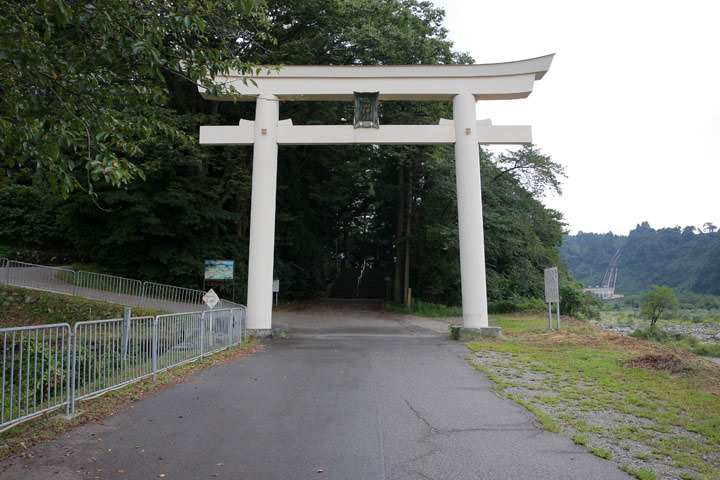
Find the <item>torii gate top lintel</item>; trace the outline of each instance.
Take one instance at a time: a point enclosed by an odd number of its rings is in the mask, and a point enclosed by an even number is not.
[[[258,74],[244,75],[236,73],[215,77],[216,81],[234,87],[237,93],[218,96],[204,95],[204,89],[200,89],[205,99],[225,101],[255,101],[259,95],[273,95],[282,100],[352,100],[356,91],[380,91],[379,100],[449,100],[461,92],[472,93],[476,100],[494,100],[524,98],[531,93],[534,81],[542,78],[550,67],[554,54],[535,58],[502,63],[463,65],[448,64],[440,65],[385,65],[293,66],[263,67]]]

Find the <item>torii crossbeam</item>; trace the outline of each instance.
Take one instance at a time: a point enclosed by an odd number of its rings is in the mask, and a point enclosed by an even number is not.
[[[464,327],[497,333],[488,323],[479,157],[479,144],[531,144],[531,128],[527,126],[494,126],[487,120],[476,119],[476,100],[524,99],[531,93],[535,80],[541,79],[550,67],[554,55],[507,63],[472,65],[347,66],[286,66],[278,69],[270,68],[246,81],[241,74],[215,78],[217,82],[232,85],[237,93],[221,97],[204,95],[206,99],[256,101],[255,121],[241,120],[238,126],[200,126],[200,143],[206,145],[254,145],[253,161],[247,307],[249,329],[262,332],[272,330],[272,295],[277,162],[278,145],[395,144],[455,144],[463,317]],[[355,92],[379,92],[379,100],[453,100],[453,120],[441,120],[438,125],[382,125],[378,128],[355,128],[351,125],[293,125],[291,120],[279,120],[279,102],[305,100],[353,100]]]

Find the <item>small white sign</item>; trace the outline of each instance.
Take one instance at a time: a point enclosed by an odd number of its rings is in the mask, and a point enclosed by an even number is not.
[[[545,290],[545,299],[546,303],[550,303],[554,302],[559,303],[560,301],[559,290],[558,271],[557,267],[553,267],[544,270]]]
[[[205,304],[211,309],[215,307],[220,300],[220,299],[213,289],[211,288],[203,297],[202,299]]]
[[[272,291],[275,293],[279,292],[279,279],[275,279],[274,278],[273,283]]]

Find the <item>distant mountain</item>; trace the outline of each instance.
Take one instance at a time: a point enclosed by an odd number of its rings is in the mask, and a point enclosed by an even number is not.
[[[620,249],[620,257],[616,289],[616,293],[628,295],[645,293],[652,285],[667,285],[680,291],[720,295],[720,231],[700,233],[694,227],[653,229],[646,221],[624,236],[611,233],[601,234],[580,232],[576,235],[566,235],[559,251],[576,278],[587,287],[599,285],[612,256]]]

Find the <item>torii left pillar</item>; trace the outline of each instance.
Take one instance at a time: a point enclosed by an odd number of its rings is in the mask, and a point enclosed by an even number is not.
[[[248,282],[247,315],[248,323],[247,328],[251,330],[264,331],[271,329],[273,268],[274,264],[274,240],[276,200],[277,157],[278,149],[277,134],[279,115],[279,99],[273,95],[264,94],[257,97],[256,104],[256,115],[254,125],[254,140],[249,245],[248,278],[252,280]]]

